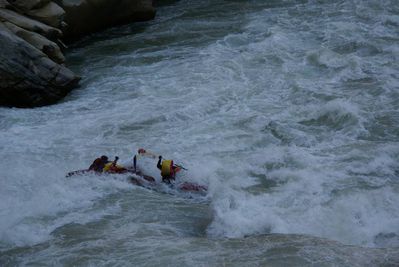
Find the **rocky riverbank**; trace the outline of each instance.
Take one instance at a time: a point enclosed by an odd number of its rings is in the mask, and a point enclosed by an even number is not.
[[[47,105],[55,103],[61,99],[78,85],[80,78],[64,65],[63,51],[66,47],[62,41],[72,40],[107,27],[129,22],[153,19],[156,13],[151,0],[59,0],[55,1],[45,0],[0,0],[0,105],[16,107],[33,107]]]

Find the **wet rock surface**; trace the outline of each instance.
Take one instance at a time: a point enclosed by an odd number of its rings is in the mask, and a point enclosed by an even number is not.
[[[65,67],[56,63],[50,59],[42,52],[22,39],[15,35],[2,23],[0,26],[0,37],[2,41],[0,45],[0,104],[5,106],[26,107],[31,107],[47,105],[57,102],[62,98],[71,90],[78,85],[79,77]]]
[[[63,7],[66,12],[64,20],[67,26],[64,31],[66,38],[73,39],[101,30],[107,27],[134,21],[141,21],[153,19],[155,15],[155,9],[152,5],[152,1],[144,0],[131,1],[129,0],[115,0],[111,1],[101,0],[58,0],[57,2]]]
[[[107,27],[129,22],[152,19],[155,15],[155,10],[152,5],[152,1],[144,0],[131,1],[127,0],[115,0],[111,1],[99,0],[60,0],[56,1],[44,0],[0,0],[0,105],[14,107],[37,107],[56,103],[78,85],[80,77],[64,66],[65,59],[62,49],[66,48],[62,40],[72,40]]]

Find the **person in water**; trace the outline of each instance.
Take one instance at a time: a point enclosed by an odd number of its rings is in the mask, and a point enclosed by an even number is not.
[[[163,160],[162,162],[162,156],[159,156],[159,160],[157,164],[157,168],[161,170],[162,181],[166,183],[171,183],[171,180],[175,180],[175,175],[182,167],[174,165],[172,160]],[[140,148],[137,153],[133,158],[133,172],[144,177],[147,180],[153,182],[156,180],[153,177],[142,174],[140,170],[137,167],[137,162],[138,156],[146,156],[152,158],[156,158],[156,155],[144,149]]]
[[[152,178],[154,177],[142,173],[137,167],[137,157],[141,155],[143,155],[147,153],[145,149],[140,148],[138,151],[138,153],[134,155],[133,160],[133,169],[131,170],[130,171],[138,175],[149,182],[153,183],[155,182],[155,178]],[[133,177],[132,180],[133,183],[140,185],[142,185],[142,184],[138,179]]]
[[[171,180],[175,180],[175,175],[180,169],[180,167],[176,166],[173,164],[173,160],[162,160],[162,156],[159,156],[159,159],[157,164],[157,168],[161,170],[162,181],[166,183],[171,183]]]
[[[96,158],[90,166],[89,169],[90,170],[100,173],[102,173],[104,169],[105,165],[109,163],[108,158],[107,156],[103,155],[99,158]]]
[[[146,155],[152,157],[156,156],[149,152],[149,154],[145,149],[141,148],[139,149],[138,150],[137,154],[134,155],[133,160],[133,172],[135,172],[140,173],[140,172],[137,168],[137,157],[142,155]]]
[[[95,171],[97,173],[107,172],[108,173],[122,173],[127,172],[127,169],[119,165],[116,164],[119,159],[120,158],[116,156],[114,161],[108,161],[108,157],[104,155],[99,158],[95,159],[94,161],[89,168],[89,170]]]
[[[128,170],[122,166],[117,164],[117,162],[119,159],[120,158],[116,156],[114,161],[113,162],[109,162],[106,164],[105,165],[103,169],[103,172],[112,173],[124,173],[128,172]]]

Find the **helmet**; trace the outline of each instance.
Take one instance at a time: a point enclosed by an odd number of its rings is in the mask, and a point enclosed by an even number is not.
[[[104,155],[102,155],[101,158],[102,161],[108,161],[108,157]]]
[[[141,148],[138,150],[138,152],[139,154],[144,153],[146,153],[145,149]]]

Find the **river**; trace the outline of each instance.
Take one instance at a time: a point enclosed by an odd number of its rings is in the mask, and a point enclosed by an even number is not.
[[[394,0],[280,0],[260,1],[182,0],[158,7],[156,20],[116,27],[88,37],[71,45],[67,55],[67,65],[82,77],[81,86],[56,105],[32,109],[0,108],[0,266],[7,266],[274,266],[399,266],[399,2]],[[206,185],[210,188],[205,196],[171,191],[159,192],[132,185],[125,175],[64,177],[68,171],[87,168],[99,155],[119,156],[121,163],[130,164],[133,155],[141,147],[175,160],[188,169],[180,179]],[[154,167],[149,172],[159,180],[159,175]]]

